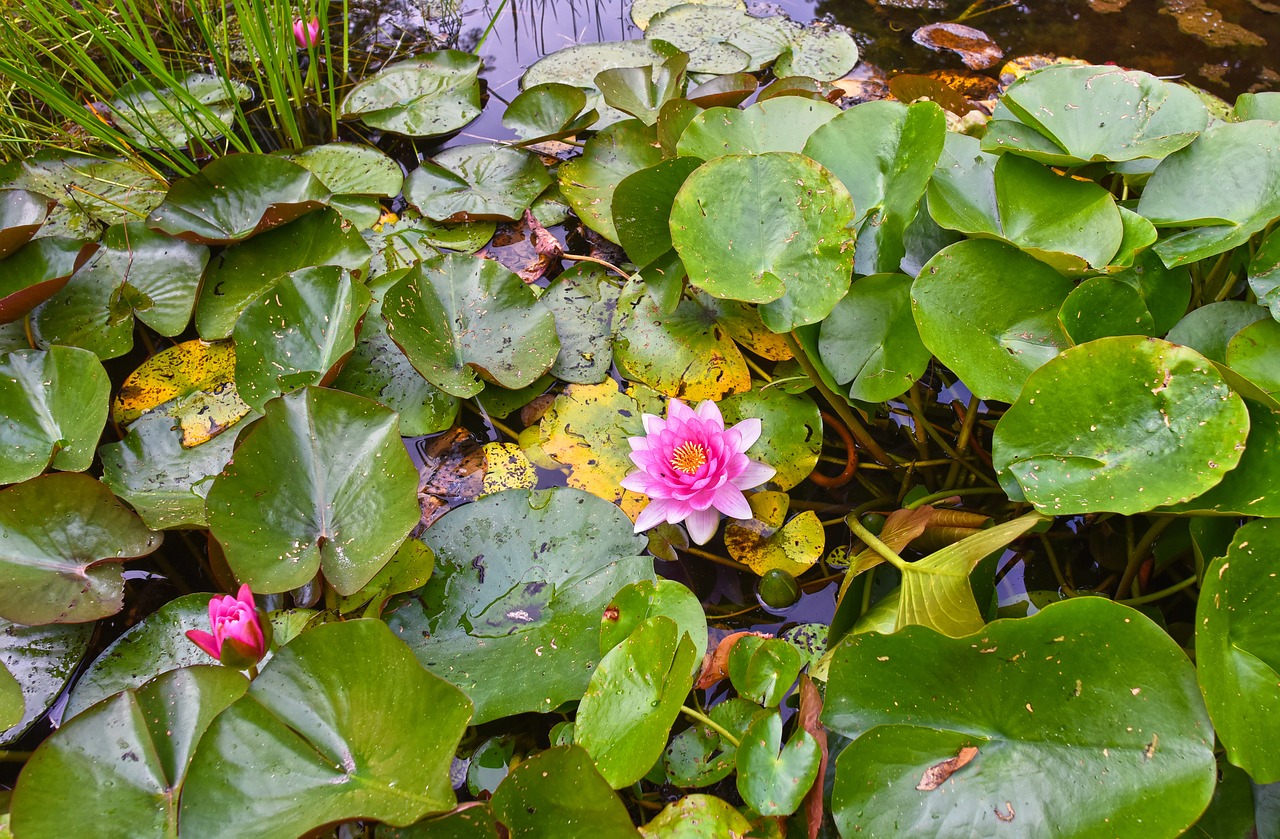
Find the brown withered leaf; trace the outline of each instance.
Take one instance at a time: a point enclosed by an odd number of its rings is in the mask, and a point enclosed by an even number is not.
[[[889,513],[879,537],[894,553],[899,553],[924,532],[925,528],[929,525],[936,511],[928,504],[912,510],[902,509]],[[885,561],[882,556],[868,547],[854,557],[846,574],[846,579],[851,578]]]
[[[808,674],[802,674],[799,683],[799,707],[797,717],[800,726],[814,737],[819,745],[821,754],[818,773],[812,786],[806,794],[803,805],[807,823],[809,839],[816,839],[820,830],[824,810],[823,799],[824,781],[829,758],[828,742],[826,730],[820,721],[823,702],[821,694]]]
[[[936,23],[921,27],[913,33],[912,38],[914,42],[932,50],[953,52],[960,56],[966,66],[975,70],[987,69],[1000,61],[1003,56],[1003,50],[985,33],[975,28],[953,23]]]
[[[885,99],[890,94],[887,75],[882,69],[871,63],[863,61],[858,64],[848,75],[831,83],[844,93],[844,104],[850,105]]]
[[[889,80],[889,89],[895,99],[908,104],[926,99],[955,114],[962,116],[974,109],[974,105],[962,94],[944,82],[924,75],[908,74],[901,74]]]
[[[765,638],[774,637],[769,633],[746,631],[730,633],[721,639],[714,650],[706,653],[701,670],[694,686],[697,689],[705,689],[728,677],[728,660],[733,647],[741,637],[752,635]]]
[[[915,789],[923,791],[934,791],[955,772],[969,763],[978,753],[978,748],[973,746],[965,746],[960,749],[956,756],[930,766],[923,774]]]
[[[519,222],[500,224],[483,255],[496,261],[516,274],[526,283],[532,283],[542,277],[551,266],[563,253],[563,248],[555,236],[539,223],[527,210]]]
[[[486,456],[481,442],[470,432],[459,425],[448,431],[420,441],[416,450],[420,478],[418,495],[423,515],[412,536],[417,536],[450,509],[476,499],[482,491],[486,465]]]

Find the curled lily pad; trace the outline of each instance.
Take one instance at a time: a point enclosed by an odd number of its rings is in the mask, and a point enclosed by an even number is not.
[[[668,46],[638,39],[636,40],[576,44],[552,52],[530,65],[520,80],[521,90],[527,90],[546,83],[561,83],[584,89],[587,94],[586,108],[598,110],[599,118],[593,127],[600,129],[626,119],[626,114],[606,105],[595,80],[599,73],[610,68],[655,66],[661,64],[671,56],[673,50]]]
[[[217,717],[198,744],[182,795],[180,820],[184,830],[209,839],[230,839],[250,834],[265,839],[290,839],[325,824],[363,817],[403,827],[427,815],[451,810],[456,800],[449,780],[449,766],[472,709],[460,690],[424,670],[380,620],[354,620],[324,624],[305,631],[275,654],[242,698]]]
[[[212,483],[207,499],[209,525],[237,579],[261,593],[288,591],[309,582],[319,570],[339,594],[348,595],[362,588],[394,553],[419,518],[416,472],[400,439],[396,414],[376,403],[347,393],[308,387],[266,403],[264,417],[243,436],[231,465]]]
[[[477,373],[505,388],[517,389],[532,383],[550,368],[559,350],[554,317],[518,277],[494,261],[455,255],[445,255],[417,264],[384,297],[382,311],[389,334],[428,381],[452,395],[469,398],[485,387]]]
[[[791,27],[799,28],[784,17],[756,18],[738,8],[694,3],[673,6],[651,18],[645,32],[646,39],[665,41],[690,54],[689,72],[724,74],[742,71],[755,72],[774,61],[788,45]]]
[[[208,266],[195,311],[196,327],[205,340],[219,340],[230,336],[236,322],[247,306],[266,291],[282,276],[301,269],[329,265],[341,266],[361,278],[368,267],[373,252],[358,231],[332,208],[326,208],[302,217],[252,239],[221,251]]]
[[[0,618],[28,625],[89,622],[118,612],[124,600],[121,564],[126,559],[148,555],[160,545],[161,536],[148,530],[135,515],[120,504],[105,486],[89,476],[56,472],[0,491],[0,603]],[[42,511],[38,518],[30,516],[32,510]]]
[[[156,353],[129,375],[118,392],[112,408],[113,422],[127,425],[152,412],[175,419],[182,432],[182,445],[188,448],[198,445],[239,422],[251,410],[239,397],[234,384],[235,356],[234,346],[229,342],[212,343],[192,339]]]
[[[43,224],[56,203],[55,199],[25,189],[0,189],[0,259],[7,257],[27,243]]]
[[[341,105],[340,114],[343,119],[359,118],[371,127],[415,137],[431,137],[444,135],[463,127],[480,114],[480,94],[478,80],[481,64],[478,56],[456,50],[443,50],[388,64],[350,89]]]
[[[1002,93],[999,110],[982,142],[983,150],[996,153],[1013,152],[1052,165],[1074,166],[1093,161],[1127,161],[1142,158],[1162,158],[1192,142],[1208,123],[1208,114],[1198,97],[1186,86],[1161,79],[1144,72],[1109,66],[1055,65],[1019,77]]]
[[[901,274],[876,274],[857,279],[845,296],[822,323],[819,342],[820,357],[837,382],[847,387],[849,398],[873,403],[886,401],[902,394],[924,373],[932,355],[921,340],[911,309],[911,278]]]
[[[551,179],[539,158],[531,152],[495,143],[481,143],[454,147],[437,154],[433,162],[426,162],[410,174],[405,185],[405,197],[427,218],[438,221],[513,220],[518,218],[551,183]]]
[[[44,237],[32,241],[7,258],[0,261],[0,323],[8,323],[21,319],[41,303],[57,294],[67,283],[72,275],[96,250],[97,246],[78,239],[59,237]]]
[[[306,385],[320,384],[329,379],[331,371],[354,349],[358,324],[371,302],[370,291],[341,267],[329,265],[302,269],[287,275],[245,309],[237,322],[233,335],[236,347],[236,384],[242,400],[260,412],[267,400]]]
[[[20,482],[41,474],[47,467],[79,473],[91,465],[94,448],[106,422],[110,385],[106,372],[93,354],[77,348],[55,346],[46,351],[20,350],[0,356],[0,403],[3,407],[4,422],[0,427],[0,484]]]
[[[660,64],[647,67],[613,68],[603,70],[595,79],[596,86],[600,89],[607,105],[637,118],[647,125],[654,125],[661,109],[665,103],[679,97],[685,86],[685,73],[689,59],[687,54],[677,53]]]
[[[823,319],[847,291],[853,264],[854,233],[848,228],[855,214],[849,193],[829,171],[808,158],[789,152],[771,152],[758,155],[725,155],[706,164],[688,177],[677,196],[670,220],[673,242],[689,274],[690,283],[716,297],[763,304],[759,310],[765,326],[778,333]]]
[[[1250,424],[1245,404],[1204,357],[1190,349],[1155,339],[1128,336],[1101,339],[1069,349],[1030,375],[1019,397],[997,425],[992,456],[1006,490],[1014,497],[1024,497],[1043,511],[1062,514],[1107,511],[1131,514],[1191,499],[1218,483],[1240,461]]]
[[[408,643],[425,667],[459,685],[474,701],[476,723],[530,711],[549,711],[582,695],[600,653],[600,614],[622,585],[652,577],[651,562],[639,555],[645,540],[632,534],[627,519],[617,507],[574,489],[542,491],[513,490],[492,495],[450,511],[427,530],[422,538],[437,556],[433,578],[419,591],[393,600],[384,613],[391,628]]]
[[[785,96],[758,102],[744,109],[720,107],[706,110],[694,117],[681,135],[677,147],[679,155],[710,160],[725,154],[756,154],[772,151],[802,152],[809,137],[818,129],[840,114],[840,109],[828,102],[797,97]]]
[[[174,181],[163,201],[147,218],[147,224],[152,228],[197,244],[228,244],[239,241],[286,223],[324,205],[330,194],[321,182],[302,166],[279,157],[254,154],[232,154],[217,159],[195,175]]]
[[[19,721],[0,734],[0,744],[6,745],[17,740],[48,710],[63,691],[88,650],[94,627],[93,623],[38,626],[28,626],[2,621],[0,625],[0,664],[16,679],[25,708]]]
[[[115,125],[134,145],[156,148],[185,147],[195,140],[210,140],[228,133],[235,121],[240,101],[251,99],[252,93],[248,85],[224,76],[193,72],[178,82],[182,92],[139,80],[122,85],[113,99],[106,104]]]
[[[1177,835],[1195,821],[1210,799],[1216,774],[1209,721],[1187,656],[1162,629],[1137,612],[1103,598],[1088,597],[1053,604],[1030,618],[998,621],[967,637],[952,639],[915,627],[889,634],[863,633],[849,636],[834,650],[821,720],[829,729],[856,740],[837,759],[832,813],[843,836],[915,833],[952,837],[1003,832],[1009,822],[1026,834],[1065,837]],[[930,784],[927,772],[968,748],[978,749],[971,762]],[[1078,788],[1089,785],[1091,807],[1080,808]],[[1026,772],[1030,765],[1054,771]]]
[[[587,141],[582,155],[561,165],[558,176],[561,192],[585,224],[611,241],[621,241],[614,222],[612,204],[615,192],[623,180],[630,175],[660,164],[664,156],[656,144],[656,130],[637,120],[627,120],[602,130]]]
[[[587,94],[582,88],[557,82],[549,82],[526,88],[513,99],[502,115],[503,125],[514,132],[526,144],[575,135],[595,122],[598,114],[587,108]]]

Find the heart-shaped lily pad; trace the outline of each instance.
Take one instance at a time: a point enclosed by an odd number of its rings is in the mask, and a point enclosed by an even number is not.
[[[948,838],[1002,834],[1010,825],[1025,835],[1075,837],[1111,836],[1138,839],[1158,835],[1176,836],[1196,820],[1209,801],[1216,775],[1210,724],[1187,656],[1161,628],[1136,611],[1102,598],[1087,597],[1050,605],[1030,618],[998,621],[965,638],[952,639],[913,626],[891,634],[865,633],[848,636],[833,653],[822,719],[828,728],[855,740],[836,762],[833,814],[842,835],[928,835]],[[1079,789],[1088,787],[1090,807],[1080,807]],[[959,759],[962,749],[973,749],[966,766]]]
[[[140,839],[159,839],[178,835],[178,803],[196,746],[214,718],[244,694],[249,682],[238,672],[224,667],[194,667],[167,674],[141,688],[128,690],[87,710],[42,743],[25,768],[14,794],[12,814],[13,827],[25,836],[48,838],[84,834],[83,810],[64,806],[68,792],[72,789],[80,802],[129,826],[129,834]]]
[[[464,398],[476,395],[485,387],[477,373],[505,388],[516,389],[530,385],[550,368],[560,350],[553,315],[517,276],[495,261],[457,255],[444,255],[417,264],[385,294],[382,311],[390,335],[424,378],[448,393]]]
[[[134,514],[121,505],[103,484],[85,475],[55,472],[0,491],[0,618],[28,625],[87,622],[116,613],[123,604],[122,561],[149,554],[160,545],[161,536],[148,530]],[[32,509],[41,511],[38,517],[31,516]]]
[[[198,339],[180,343],[154,354],[128,376],[118,392],[112,410],[113,421],[127,426],[146,414],[154,413],[173,418],[182,431],[182,447],[187,448],[197,446],[239,422],[251,410],[239,397],[234,384],[235,358],[234,346],[229,342],[209,343]]]
[[[232,154],[217,159],[195,175],[179,179],[172,184],[163,202],[152,211],[146,221],[150,227],[191,242],[202,244],[231,244],[286,223],[324,205],[331,194],[306,168],[280,157],[255,154]]]
[[[74,472],[86,471],[92,462],[93,452],[106,421],[110,384],[102,365],[92,353],[77,348],[54,346],[45,351],[19,350],[0,356],[0,399],[5,420],[0,427],[0,484],[20,482],[41,474],[47,467]]]
[[[724,535],[727,550],[734,559],[748,566],[756,574],[762,576],[771,570],[779,569],[797,577],[811,567],[822,554],[825,547],[825,534],[818,517],[813,511],[803,511],[787,522],[787,515],[790,499],[784,492],[757,492],[748,499],[753,515],[752,519],[727,524]]]
[[[306,631],[278,651],[240,700],[218,716],[200,741],[182,794],[180,824],[190,835],[220,839],[252,835],[266,839],[290,839],[324,824],[362,818],[404,827],[427,815],[451,810],[456,800],[449,779],[450,763],[472,710],[460,690],[422,669],[405,646],[378,620],[356,620],[322,625]]]
[[[6,745],[19,739],[53,704],[65,688],[87,651],[95,625],[91,623],[38,626],[26,626],[0,620],[0,663],[17,682],[25,708],[19,721],[0,734],[0,745]]]
[[[43,224],[56,203],[54,199],[38,193],[22,189],[0,189],[0,259],[7,257],[27,243]]]
[[[848,398],[872,403],[883,402],[901,395],[925,372],[932,355],[922,342],[911,309],[911,278],[901,274],[876,274],[858,279],[821,325],[819,343],[820,357],[837,382],[848,387]]]
[[[1132,514],[1193,498],[1216,484],[1239,463],[1249,429],[1249,416],[1242,398],[1232,391],[1210,362],[1191,349],[1155,339],[1129,336],[1099,339],[1065,351],[1029,376],[1021,394],[997,425],[993,443],[993,460],[1006,490],[1014,497],[1024,497],[1040,510],[1058,514],[1110,511]]]
[[[371,294],[364,285],[353,280],[350,273],[337,266],[328,265],[302,269],[285,276],[243,311],[233,332],[236,348],[236,384],[242,400],[260,412],[267,400],[306,385],[321,384],[330,377],[330,372],[354,347],[357,327],[371,301]]]
[[[848,228],[854,217],[853,203],[847,191],[829,171],[806,157],[791,152],[772,152],[758,155],[727,155],[709,162],[688,177],[677,196],[670,220],[673,243],[687,270],[690,282],[715,297],[759,303],[763,324],[777,333],[822,320],[848,290],[853,263],[854,233]]]
[[[189,74],[178,83],[179,90],[159,86],[154,82],[135,80],[119,87],[116,96],[106,104],[114,124],[134,145],[163,149],[188,146],[193,140],[210,140],[228,133],[235,121],[239,102],[250,99],[253,93],[246,84],[224,76],[195,72]]]
[[[745,734],[737,751],[737,787],[744,799],[756,811],[767,816],[786,816],[795,812],[817,777],[823,755],[822,750],[814,736],[802,728],[797,728],[784,745],[782,741],[782,721],[780,713],[775,712],[754,721]]]
[[[546,168],[534,153],[497,143],[479,143],[452,147],[436,155],[433,162],[425,162],[407,177],[404,189],[406,198],[427,218],[438,221],[516,220],[552,182]]]
[[[548,82],[527,88],[514,98],[503,113],[502,124],[514,132],[525,143],[533,143],[575,135],[594,123],[598,115],[587,108],[587,94],[582,88],[557,82]]]
[[[233,461],[214,482],[207,497],[208,523],[237,579],[261,593],[288,591],[309,582],[319,570],[339,594],[350,594],[362,588],[394,553],[421,515],[416,499],[417,474],[399,437],[397,415],[375,402],[342,392],[308,387],[266,403],[264,417],[242,437]]]
[[[449,133],[463,127],[481,113],[478,77],[482,64],[478,56],[456,50],[442,50],[391,63],[352,87],[341,104],[340,114],[343,119],[359,118],[371,127],[415,137],[433,137]]]
[[[620,238],[614,222],[612,204],[615,192],[622,181],[630,175],[657,165],[663,160],[662,150],[656,146],[656,130],[637,120],[627,120],[600,131],[587,141],[582,155],[561,165],[557,174],[561,191],[583,222],[610,241],[619,242]]]
[[[88,243],[82,240],[62,237],[43,237],[32,241],[4,260],[0,260],[0,323],[9,323],[20,319],[64,288],[72,274],[96,251],[97,245]]]
[[[539,491],[515,490],[502,492],[452,510],[432,525],[422,537],[438,558],[433,578],[417,593],[393,600],[385,612],[389,625],[409,644],[425,667],[461,686],[476,705],[476,724],[527,711],[549,711],[582,695],[600,654],[599,629],[602,610],[622,585],[652,577],[651,561],[639,555],[645,540],[632,534],[627,518],[616,506],[574,489]]]

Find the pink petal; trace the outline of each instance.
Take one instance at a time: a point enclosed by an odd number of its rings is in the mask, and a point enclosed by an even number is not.
[[[250,588],[247,584],[242,584],[238,591],[235,599],[252,612],[256,612],[256,604],[254,601],[252,592]]]
[[[634,532],[638,533],[650,529],[667,520],[668,514],[672,507],[673,502],[667,499],[653,499],[641,512],[635,522]]]
[[[633,451],[647,451],[651,449],[652,444],[649,438],[645,436],[628,437],[628,442]]]
[[[652,495],[651,489],[655,488],[655,481],[651,476],[642,471],[638,471],[630,473],[622,479],[619,483],[622,488],[648,495]]]
[[[732,484],[740,490],[750,489],[760,485],[770,480],[776,475],[776,471],[773,467],[754,461],[748,461],[746,468],[741,472],[731,479]]]
[[[703,510],[694,511],[684,520],[691,539],[697,544],[705,544],[713,538],[718,528],[720,515],[714,508],[710,507]]]
[[[190,630],[185,633],[188,638],[205,652],[216,659],[220,659],[220,646],[216,638],[209,633],[199,630]]]
[[[724,423],[722,415],[716,404],[709,400],[703,400],[698,406],[696,410],[696,415],[703,420],[712,422],[717,426],[717,430],[724,430]]]
[[[686,421],[694,419],[697,417],[696,413],[681,400],[672,398],[668,404],[667,419],[669,423],[675,420],[681,420]]]
[[[654,435],[658,434],[665,429],[667,424],[665,420],[658,416],[651,414],[644,413],[642,416],[642,421],[646,434],[650,435]]]
[[[736,432],[740,438],[737,448],[739,452],[745,452],[758,440],[762,432],[762,424],[760,418],[747,418],[734,425],[729,431]]]
[[[713,506],[726,515],[736,519],[751,519],[754,515],[742,491],[732,484],[725,484],[715,491]]]

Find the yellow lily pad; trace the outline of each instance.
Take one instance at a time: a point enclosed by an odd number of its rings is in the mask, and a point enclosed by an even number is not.
[[[235,351],[232,343],[193,340],[178,344],[155,354],[131,373],[122,386],[113,405],[113,421],[121,425],[128,425],[147,413],[158,412],[176,420],[182,432],[181,446],[189,448],[199,445],[238,423],[251,409],[240,399],[235,384]]]
[[[750,521],[733,520],[726,526],[724,538],[726,547],[731,557],[751,568],[754,573],[761,576],[771,570],[778,569],[797,577],[812,566],[821,555],[825,547],[825,532],[817,515],[812,511],[805,511],[786,522],[790,498],[784,492],[757,492],[748,499],[754,516]]]
[[[536,469],[519,445],[512,443],[502,443],[490,442],[483,447],[486,460],[486,469],[482,486],[481,497],[505,490],[516,489],[532,489],[537,486],[538,478]]]
[[[622,489],[618,482],[633,468],[627,437],[644,435],[641,413],[665,414],[664,400],[656,393],[641,386],[633,386],[625,393],[620,392],[615,381],[609,379],[597,385],[571,384],[558,396],[540,422],[540,447],[545,454],[568,469],[567,484],[617,504],[634,520],[647,502],[647,496]]]

